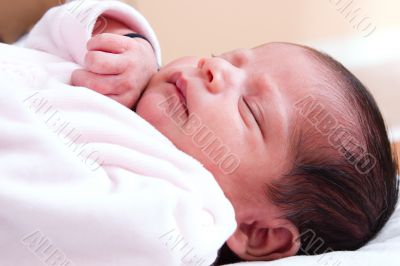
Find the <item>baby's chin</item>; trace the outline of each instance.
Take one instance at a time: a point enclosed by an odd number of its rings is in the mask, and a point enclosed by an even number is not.
[[[151,124],[156,127],[159,123],[162,118],[163,114],[161,108],[159,108],[157,103],[161,103],[162,102],[164,98],[162,94],[148,90],[146,91],[145,91],[141,98],[140,98],[136,108],[136,113],[143,118],[148,122]]]

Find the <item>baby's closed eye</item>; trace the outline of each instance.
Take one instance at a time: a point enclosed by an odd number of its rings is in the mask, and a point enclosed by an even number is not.
[[[249,99],[243,96],[239,99],[240,103],[238,104],[243,106],[242,107],[238,109],[242,110],[241,113],[242,118],[245,123],[247,127],[252,127],[256,126],[259,132],[263,135],[262,127],[260,119],[260,110],[258,109],[256,104],[255,104]]]

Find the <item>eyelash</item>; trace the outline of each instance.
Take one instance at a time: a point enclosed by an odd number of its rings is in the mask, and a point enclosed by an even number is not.
[[[252,109],[245,98],[246,97],[242,97],[243,102],[245,103],[246,107],[250,112],[251,113],[253,118],[257,124],[257,125],[261,132],[261,128],[259,122],[256,117]]]

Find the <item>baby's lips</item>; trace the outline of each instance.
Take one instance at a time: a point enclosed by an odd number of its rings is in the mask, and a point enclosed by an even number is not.
[[[176,71],[178,72],[175,72],[169,77],[168,82],[171,83],[176,84],[177,80],[182,76],[182,72],[180,71]]]
[[[176,83],[177,88],[178,88],[185,98],[186,99],[187,82],[184,78],[183,79],[182,77],[178,79]]]
[[[187,79],[184,78],[182,72],[177,72],[172,75],[170,79],[170,83],[176,84],[175,85],[184,97],[185,99],[186,97],[187,83]]]

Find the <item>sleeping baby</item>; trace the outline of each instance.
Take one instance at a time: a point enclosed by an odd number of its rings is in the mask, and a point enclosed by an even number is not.
[[[308,47],[286,43],[270,43],[251,49],[241,49],[208,58],[186,57],[180,58],[165,66],[153,76],[139,99],[130,95],[141,95],[135,86],[122,91],[107,81],[109,74],[125,75],[130,72],[128,52],[113,48],[127,47],[130,40],[121,36],[105,34],[89,40],[86,70],[76,70],[73,75],[72,83],[90,88],[102,93],[106,91],[122,103],[133,103],[127,107],[132,108],[174,143],[176,147],[198,160],[211,172],[234,207],[237,226],[236,231],[227,241],[219,262],[234,262],[223,257],[229,250],[236,254],[236,260],[272,260],[297,254],[317,254],[334,250],[355,250],[362,246],[376,235],[393,212],[397,201],[396,162],[392,157],[385,126],[379,110],[372,96],[361,82],[342,65],[329,56]],[[146,65],[147,56],[142,58],[136,65]],[[324,240],[318,243],[317,238]]]
[[[131,109],[170,141],[176,148],[198,161],[213,177],[233,208],[236,227],[227,235],[216,263],[220,264],[242,261],[256,261],[273,260],[299,254],[314,255],[336,250],[356,250],[375,237],[394,211],[397,200],[396,161],[392,154],[383,119],[375,101],[364,85],[342,65],[327,55],[305,46],[287,43],[269,43],[250,49],[240,49],[207,58],[189,57],[179,58],[157,70],[158,50],[154,37],[127,19],[128,15],[109,11],[102,19],[108,25],[88,38],[86,55],[69,53],[81,67],[72,69],[71,82],[78,89],[92,89],[107,104],[126,105],[125,112]]]

